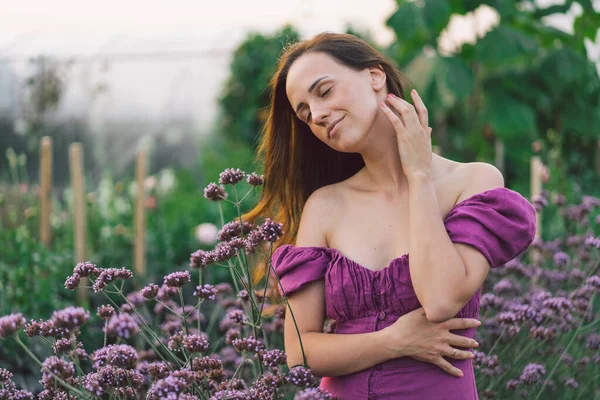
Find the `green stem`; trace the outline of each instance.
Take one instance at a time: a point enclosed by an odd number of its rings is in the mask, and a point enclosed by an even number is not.
[[[560,363],[561,363],[563,355],[567,353],[568,350],[574,341],[576,337],[580,332],[580,329],[584,322],[584,318],[582,318],[577,329],[573,334],[569,342],[566,347],[558,358],[552,369],[548,375],[534,400],[539,399],[544,389]],[[588,309],[592,304],[595,296],[595,292],[589,302]],[[587,309],[586,312],[587,314]]]
[[[90,398],[90,396],[82,392],[69,384],[63,380],[53,372],[47,369],[43,371],[49,373],[58,381],[65,387],[75,393],[82,398],[86,399]],[[32,359],[42,368],[42,363],[29,349],[21,340],[19,336],[18,331],[14,336],[15,340]]]

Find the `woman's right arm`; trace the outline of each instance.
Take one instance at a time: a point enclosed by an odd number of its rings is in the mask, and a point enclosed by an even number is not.
[[[315,281],[287,298],[297,323],[298,332],[295,327],[289,308],[286,313],[284,337],[288,367],[304,364],[298,336],[299,331],[307,364],[316,376],[339,376],[354,373],[392,359],[407,356],[436,365],[451,375],[460,376],[461,370],[455,367],[443,357],[458,359],[471,358],[472,352],[460,349],[452,357],[453,347],[472,348],[477,346],[474,340],[461,335],[451,334],[449,330],[472,328],[477,327],[476,320],[457,318],[440,323],[429,322],[422,308],[403,315],[392,325],[379,331],[360,334],[333,334],[323,333],[324,309],[324,281]]]

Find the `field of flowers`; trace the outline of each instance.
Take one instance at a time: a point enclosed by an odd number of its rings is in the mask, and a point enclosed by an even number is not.
[[[115,253],[108,263],[81,262],[68,270],[57,267],[46,273],[47,284],[58,275],[64,287],[52,287],[46,295],[54,297],[50,308],[4,306],[0,326],[0,399],[82,399],[328,399],[334,397],[318,389],[319,379],[312,374],[308,365],[288,369],[283,349],[283,324],[286,316],[285,299],[275,304],[270,294],[277,289],[277,279],[270,273],[258,284],[252,278],[252,268],[261,259],[269,261],[273,245],[282,234],[282,224],[268,219],[256,225],[241,220],[243,205],[263,183],[262,176],[228,168],[220,174],[219,181],[204,188],[205,201],[221,219],[216,245],[191,251],[184,264],[164,265],[137,289],[130,268],[120,266],[128,259]],[[475,351],[476,377],[481,399],[591,399],[600,397],[599,273],[600,255],[600,199],[585,195],[572,205],[560,194],[546,192],[533,200],[535,207],[553,218],[560,227],[552,240],[536,240],[524,255],[489,273],[481,300],[481,326],[476,333],[479,349]],[[22,228],[20,240],[30,246],[14,254],[30,253],[31,264],[69,265],[68,257],[59,258],[42,252]],[[91,303],[77,307],[73,291],[83,283],[85,277]],[[36,293],[36,283],[30,288],[22,288],[22,295]],[[324,329],[335,332],[335,322],[327,320]],[[27,371],[32,362],[38,368],[34,374]],[[20,280],[10,284],[21,287]],[[117,234],[113,229],[107,239]]]

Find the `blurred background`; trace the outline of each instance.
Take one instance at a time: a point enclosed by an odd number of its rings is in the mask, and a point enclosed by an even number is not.
[[[268,103],[267,83],[283,45],[324,31],[349,32],[362,37],[397,63],[420,93],[429,109],[434,143],[443,156],[462,162],[483,161],[495,164],[504,174],[507,187],[532,196],[532,157],[538,157],[542,186],[548,195],[563,196],[575,203],[585,195],[600,196],[600,0],[369,0],[309,0],[205,1],[107,0],[103,2],[0,0],[0,316],[18,310],[29,318],[47,318],[53,309],[72,303],[76,295],[63,289],[64,280],[74,266],[75,252],[69,145],[82,143],[85,181],[87,224],[86,258],[103,267],[131,266],[133,262],[135,196],[139,186],[135,181],[136,159],[139,150],[148,151],[147,175],[144,179],[146,220],[146,281],[189,264],[190,252],[212,248],[221,219],[217,207],[203,198],[203,189],[227,167],[263,173],[252,161]],[[45,245],[40,242],[40,148],[43,136],[52,138],[51,242]],[[552,238],[565,229],[552,209],[544,210],[542,236]],[[252,190],[243,205],[248,210],[260,194]],[[213,281],[228,280],[228,271],[214,271]],[[227,208],[223,217],[229,222],[237,213]]]

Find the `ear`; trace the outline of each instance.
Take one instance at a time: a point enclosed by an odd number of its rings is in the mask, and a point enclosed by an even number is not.
[[[372,67],[368,68],[370,81],[372,88],[377,92],[381,90],[386,87],[386,80],[387,76],[379,64],[377,67]]]

